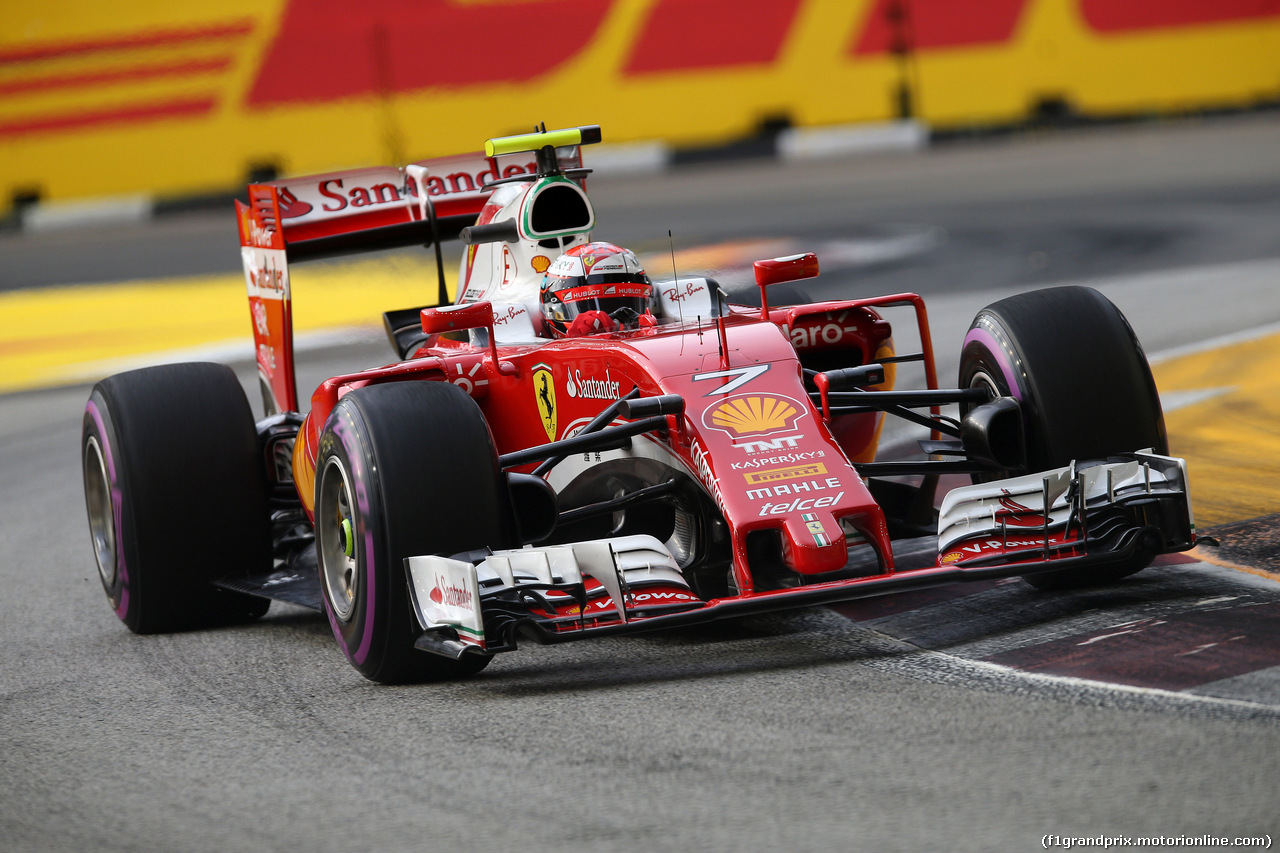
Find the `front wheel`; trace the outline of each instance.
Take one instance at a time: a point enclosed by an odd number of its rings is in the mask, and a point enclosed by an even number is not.
[[[958,381],[961,388],[981,387],[1019,400],[1024,421],[1028,471],[1035,472],[1066,466],[1074,460],[1097,459],[1148,448],[1162,454],[1169,452],[1159,396],[1142,348],[1123,314],[1106,297],[1090,287],[1067,286],[1015,295],[998,301],[977,313],[963,344]],[[1151,560],[1146,556],[1081,572],[1041,573],[1025,579],[1038,588],[1061,588],[1110,582],[1143,569]]]
[[[471,656],[455,661],[413,648],[420,629],[411,608],[404,558],[420,555],[448,555],[488,547],[499,549],[518,546],[510,501],[489,430],[477,405],[459,388],[446,382],[404,381],[366,387],[346,394],[332,411],[320,441],[316,470],[315,517],[317,552],[325,610],[341,650],[354,667],[373,682],[400,683],[461,677],[478,671],[488,664],[489,657]]]

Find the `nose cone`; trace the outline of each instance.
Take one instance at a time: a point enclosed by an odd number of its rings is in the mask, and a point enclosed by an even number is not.
[[[846,542],[841,527],[832,513],[824,509],[815,509],[808,511],[794,511],[787,515],[782,527],[783,559],[797,574],[808,575],[834,571],[844,568],[848,558]]]

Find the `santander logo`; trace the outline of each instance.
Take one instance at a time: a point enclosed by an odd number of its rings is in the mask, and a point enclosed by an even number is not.
[[[281,219],[291,221],[324,219],[336,215],[344,216],[379,208],[401,208],[415,204],[423,189],[437,201],[481,198],[492,190],[493,182],[522,175],[537,174],[536,161],[524,153],[491,158],[469,155],[420,161],[431,169],[421,188],[415,179],[394,168],[379,167],[290,179],[288,185],[277,184]],[[578,165],[580,157],[561,158],[564,165]]]
[[[299,200],[288,188],[281,188],[278,194],[280,213],[281,219],[290,219],[300,217],[310,213],[313,207],[309,202]]]
[[[437,574],[429,596],[433,602],[445,606],[468,608],[472,607],[472,595],[465,587],[451,586],[449,580]]]
[[[619,398],[620,383],[611,379],[608,367],[603,380],[592,377],[584,378],[580,370],[573,370],[566,382],[566,391],[570,397],[577,397],[585,399],[592,399],[615,400]]]

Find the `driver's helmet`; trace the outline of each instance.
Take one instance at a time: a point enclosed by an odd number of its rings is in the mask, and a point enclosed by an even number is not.
[[[652,285],[635,254],[629,250],[607,242],[594,242],[569,249],[547,269],[541,288],[541,311],[547,326],[558,337],[605,332],[639,327],[642,317],[650,316]]]

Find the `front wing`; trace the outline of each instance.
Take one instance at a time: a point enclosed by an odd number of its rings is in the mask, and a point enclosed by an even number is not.
[[[514,650],[521,639],[553,643],[692,625],[739,616],[846,601],[949,584],[1055,572],[1068,573],[1116,563],[1147,562],[1158,554],[1189,549],[1195,540],[1184,461],[1144,451],[1106,462],[1084,463],[1034,475],[961,488],[949,493],[942,507],[937,561],[932,567],[895,571],[889,558],[884,573],[783,589],[754,592],[704,602],[690,591],[668,550],[652,536],[635,536],[538,548],[445,557],[420,555],[405,561],[416,616],[423,630],[416,647],[452,658]]]

